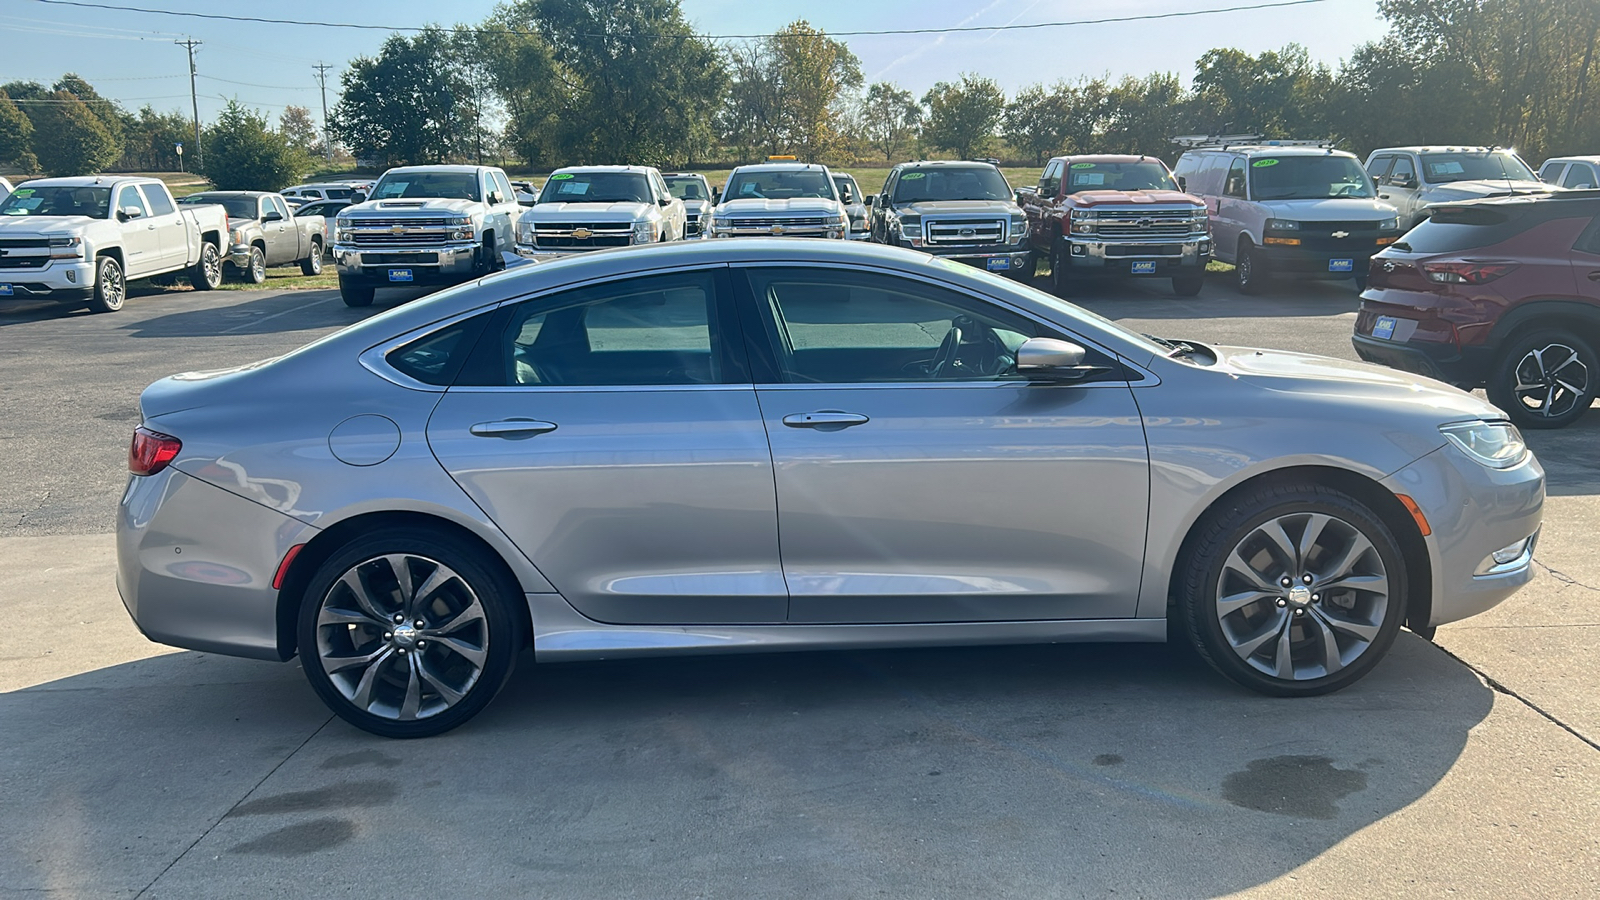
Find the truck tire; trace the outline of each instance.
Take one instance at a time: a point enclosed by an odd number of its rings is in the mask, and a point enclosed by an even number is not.
[[[313,240],[311,250],[311,254],[305,259],[301,261],[301,271],[306,276],[317,276],[321,274],[323,267],[323,251],[321,242]]]
[[[189,270],[188,277],[192,288],[197,291],[208,291],[218,288],[223,280],[223,267],[220,254],[216,246],[208,241],[204,241],[201,246],[200,257],[196,264]]]
[[[241,272],[241,276],[246,283],[257,285],[262,284],[266,279],[266,268],[264,252],[259,246],[252,246],[248,262]]]
[[[1204,269],[1191,273],[1187,273],[1175,276],[1171,279],[1174,292],[1177,296],[1188,297],[1196,296],[1200,291],[1204,282]]]
[[[1063,241],[1058,239],[1052,243],[1050,284],[1052,293],[1060,297],[1070,296],[1074,290],[1074,281],[1069,273],[1070,267],[1066,261],[1066,255],[1062,249],[1065,245]]]
[[[339,285],[341,298],[347,307],[356,308],[370,306],[374,301],[375,290],[372,286],[359,284],[340,278]]]
[[[1253,245],[1247,240],[1242,240],[1236,257],[1235,268],[1236,285],[1240,292],[1247,295],[1259,294],[1263,288],[1265,275],[1255,254]]]
[[[90,310],[97,313],[118,311],[123,307],[126,297],[126,283],[123,271],[117,260],[111,256],[102,256],[97,259],[96,268],[96,278],[92,296],[88,305]]]

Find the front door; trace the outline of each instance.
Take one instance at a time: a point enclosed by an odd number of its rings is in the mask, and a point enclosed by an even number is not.
[[[463,373],[442,399],[427,427],[430,444],[443,466],[574,607],[594,620],[611,623],[775,623],[784,621],[788,601],[779,564],[773,473],[768,445],[726,290],[726,268],[630,278],[511,304],[488,328]]]
[[[1070,337],[979,297],[908,278],[840,269],[795,267],[735,270],[748,278],[743,306],[762,411],[774,456],[784,577],[790,592],[791,623],[901,623],[1132,617],[1136,608],[1146,529],[1148,461],[1141,419],[1122,370],[1110,356],[1092,350],[1092,360],[1108,367],[1104,377],[1081,384],[1035,384],[1016,376],[1013,353],[1028,336]]]
[[[126,278],[130,280],[156,274],[164,269],[159,224],[151,218],[149,208],[137,185],[127,184],[118,189],[113,215],[119,217],[126,212],[130,217],[120,225]]]
[[[293,262],[298,256],[298,234],[289,219],[289,213],[284,203],[276,197],[264,196],[260,198],[261,225],[266,246],[265,253],[267,266],[284,265]]]

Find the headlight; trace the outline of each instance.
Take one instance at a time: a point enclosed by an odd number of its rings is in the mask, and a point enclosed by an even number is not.
[[[1273,219],[1269,219],[1265,224],[1265,229],[1271,231],[1296,231],[1300,229],[1300,224],[1296,221]]]
[[[466,216],[459,216],[446,219],[446,224],[454,226],[470,226],[472,222],[471,218]]]
[[[658,229],[657,223],[650,221],[634,223],[633,243],[638,244],[654,243],[657,239]]]
[[[1450,442],[1481,464],[1496,469],[1510,468],[1523,462],[1528,453],[1526,445],[1517,428],[1508,422],[1477,421],[1441,425],[1439,430]]]
[[[1029,222],[1025,219],[1013,219],[1010,224],[1010,235],[1012,242],[1017,242],[1025,238],[1029,232]]]
[[[848,215],[841,213],[833,217],[831,224],[840,227],[846,227],[849,223]]]
[[[1399,220],[1397,217],[1384,220],[1379,223],[1379,230],[1386,231],[1399,230]]]
[[[50,237],[48,241],[50,259],[71,259],[83,257],[82,239],[78,237]]]
[[[531,223],[518,223],[517,228],[517,242],[529,244],[534,243],[534,225]]]

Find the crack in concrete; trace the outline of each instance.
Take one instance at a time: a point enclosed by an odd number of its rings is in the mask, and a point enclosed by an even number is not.
[[[1600,587],[1590,585],[1578,579],[1568,575],[1552,567],[1535,557],[1532,562],[1541,569],[1566,586],[1576,586],[1589,591],[1600,592]]]
[[[1492,690],[1517,700],[1534,712],[1573,736],[1596,751],[1600,753],[1600,743],[1588,737],[1513,689],[1494,678],[1482,669],[1441,645],[1433,644],[1442,652],[1479,676]]]

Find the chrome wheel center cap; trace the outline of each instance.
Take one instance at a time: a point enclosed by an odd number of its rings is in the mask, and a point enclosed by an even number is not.
[[[395,626],[393,633],[393,643],[398,647],[409,649],[415,647],[419,636],[418,630],[413,626],[407,623],[403,623]]]
[[[1296,585],[1288,591],[1287,598],[1291,606],[1298,607],[1305,607],[1310,605],[1312,593],[1309,587],[1301,585]]]

